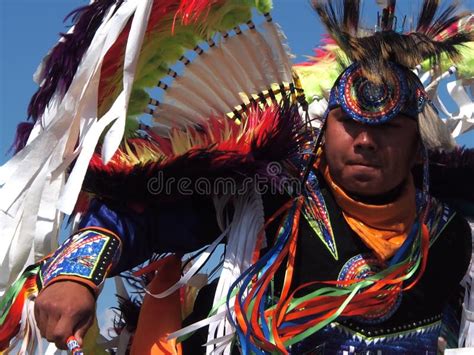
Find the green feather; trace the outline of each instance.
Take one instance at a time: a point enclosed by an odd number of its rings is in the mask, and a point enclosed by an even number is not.
[[[299,78],[307,100],[310,104],[315,96],[320,97],[326,96],[341,72],[340,68],[335,61],[331,66],[327,67],[323,70],[320,68],[314,68],[301,66],[301,67],[293,67]]]
[[[250,20],[252,16],[252,8],[257,8],[258,11],[267,12],[271,9],[271,0],[231,0],[211,8],[204,21],[184,25],[180,22],[175,22],[172,13],[161,19],[155,30],[147,34],[142,47],[138,63],[134,85],[134,90],[131,97],[128,115],[135,116],[143,112],[147,105],[149,97],[144,90],[155,86],[160,79],[167,75],[168,68],[178,61],[180,57],[199,43],[212,36],[217,32],[228,31],[237,26]],[[118,84],[118,78],[111,78],[112,82],[116,79]]]
[[[272,0],[255,0],[255,5],[257,9],[260,13],[266,13],[270,12],[273,7]]]
[[[236,26],[249,21],[252,17],[251,7],[241,4],[233,4],[238,1],[230,2],[220,7],[216,7],[211,10],[208,17],[208,21],[201,24],[200,33],[203,38],[210,37],[216,32],[228,31]]]
[[[131,95],[128,111],[128,116],[135,116],[143,114],[144,110],[147,106],[150,99],[149,95],[145,90],[141,89],[133,89]]]
[[[459,77],[466,78],[474,78],[474,42],[470,42],[460,48],[460,53],[463,59],[458,63],[456,65],[458,70],[457,72]]]
[[[474,42],[470,42],[459,46],[460,58],[460,62],[454,63],[444,52],[440,57],[440,61],[441,71],[447,71],[452,65],[456,66],[457,70],[457,76],[461,78],[474,78]],[[427,71],[431,69],[432,63],[428,58],[421,65],[423,70]]]

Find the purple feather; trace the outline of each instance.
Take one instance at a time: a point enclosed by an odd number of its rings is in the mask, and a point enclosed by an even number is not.
[[[72,23],[75,27],[74,31],[69,34],[61,34],[63,41],[59,42],[52,50],[46,59],[44,70],[40,79],[41,85],[31,99],[28,108],[28,117],[32,118],[34,122],[43,114],[47,106],[53,95],[57,92],[61,95],[64,95],[71,83],[81,60],[88,48],[98,28],[101,24],[105,15],[111,6],[116,3],[118,8],[124,0],[98,0],[91,4],[77,9],[71,12],[64,20],[71,19]]]
[[[28,122],[22,122],[17,125],[16,135],[13,143],[10,148],[8,152],[9,153],[13,151],[14,154],[18,153],[21,149],[23,149],[27,142],[29,136],[34,126],[34,123]]]

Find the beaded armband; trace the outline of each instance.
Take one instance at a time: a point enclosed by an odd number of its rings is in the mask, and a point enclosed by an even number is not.
[[[112,268],[117,262],[121,252],[121,241],[116,235],[109,231],[101,228],[89,227],[79,231],[62,244],[58,250],[42,265],[38,280],[39,284],[43,288],[56,281],[63,280],[72,280],[80,282],[92,288],[95,293],[97,294],[101,285]]]

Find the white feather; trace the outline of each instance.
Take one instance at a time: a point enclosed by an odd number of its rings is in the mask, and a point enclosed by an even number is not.
[[[179,106],[172,104],[165,103],[161,103],[154,111],[153,116],[155,121],[168,126],[172,127],[183,128],[187,125],[190,125],[200,121],[197,119],[200,118],[201,114],[190,109],[190,108],[180,104]],[[191,118],[195,120],[189,119]]]
[[[267,39],[267,42],[271,44],[274,49],[274,53],[276,54],[276,58],[280,58],[282,67],[284,68],[282,73],[284,81],[288,82],[292,82],[292,72],[290,59],[291,57],[287,44],[287,40],[282,31],[273,21],[271,22],[267,22],[262,25],[265,30],[264,34]]]
[[[214,99],[211,103],[215,103],[211,106],[219,107],[219,112],[222,113],[228,112],[230,108],[234,107],[237,102],[232,100],[232,96],[228,93],[226,88],[219,85],[215,77],[214,68],[208,66],[207,62],[205,59],[209,56],[198,56],[186,69],[190,71],[192,77],[201,79],[202,85],[201,90],[209,90]]]
[[[257,49],[258,49],[261,56],[260,60],[264,69],[264,73],[266,74],[267,88],[270,84],[277,83],[283,83],[282,70],[281,66],[282,60],[277,53],[272,50],[272,45],[266,41],[265,37],[256,29],[256,28],[248,30],[248,34]]]
[[[212,68],[212,76],[218,86],[222,88],[223,94],[226,95],[225,101],[233,103],[236,106],[235,102],[240,102],[241,100],[239,93],[243,91],[238,76],[236,76],[234,68],[232,66],[224,55],[222,50],[220,47],[221,44],[216,44],[215,46],[210,48],[209,51],[202,54],[198,60],[202,60],[203,64],[209,68]]]
[[[267,88],[272,82],[267,80],[265,73],[266,71],[261,60],[260,52],[256,52],[260,49],[252,42],[252,38],[249,34],[250,31],[244,31],[239,34],[235,35],[239,40],[241,47],[242,51],[239,58],[243,58],[243,62],[249,73],[252,77],[257,87],[257,93]]]
[[[219,107],[214,97],[212,92],[208,91],[204,84],[199,84],[198,80],[193,76],[185,78],[178,78],[173,86],[169,87],[164,96],[162,101],[166,104],[171,104],[175,106],[183,108],[186,111],[192,112],[194,113],[187,118],[191,121],[199,121],[204,118],[208,119],[211,114],[216,114],[221,111],[222,107]],[[206,100],[209,100],[212,99],[212,101],[206,103]]]
[[[257,93],[262,85],[258,81],[259,74],[255,73],[255,69],[246,56],[246,52],[240,36],[234,35],[236,36],[230,36],[222,41],[221,46],[226,56],[232,64],[234,69],[241,75],[241,80],[245,81],[242,86],[247,88],[246,93]]]
[[[236,55],[238,54],[239,46],[238,42],[239,38],[236,36],[229,36],[221,40],[213,51],[213,52],[217,54],[217,58],[222,58],[226,66],[226,68],[231,74],[232,79],[236,84],[235,91],[247,93],[253,93],[257,91],[254,81],[245,70],[242,61],[237,59]]]

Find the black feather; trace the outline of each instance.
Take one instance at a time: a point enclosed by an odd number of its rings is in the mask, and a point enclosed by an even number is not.
[[[439,62],[440,57],[444,52],[454,63],[459,57],[459,46],[474,39],[474,34],[471,26],[456,28],[456,22],[470,14],[466,12],[460,12],[456,3],[451,4],[440,12],[439,5],[439,0],[425,0],[417,21],[416,32],[404,34],[391,30],[373,33],[369,35],[360,26],[360,1],[339,0],[335,1],[323,0],[313,0],[312,5],[331,36],[351,61],[359,63],[366,77],[377,84],[383,81],[390,81],[391,71],[387,62],[392,62],[408,68],[413,68],[428,58],[435,64]]]
[[[437,198],[445,200],[456,200],[461,201],[474,207],[474,190],[472,186],[474,179],[474,149],[471,149],[459,147],[452,152],[440,151],[433,151],[429,153],[430,169],[430,193]],[[421,186],[423,172],[421,165],[414,168],[414,176],[418,186]]]
[[[438,8],[439,4],[439,0],[424,0],[420,13],[418,17],[416,31],[419,32],[423,32],[430,27]]]
[[[359,28],[360,4],[360,0],[344,0],[344,7],[343,16],[344,26],[345,30],[350,33],[356,34]]]
[[[118,303],[118,307],[113,309],[117,312],[114,321],[114,327],[117,332],[119,332],[123,329],[127,329],[127,331],[133,334],[137,328],[140,310],[141,309],[142,301],[136,298],[125,298],[117,295]]]

